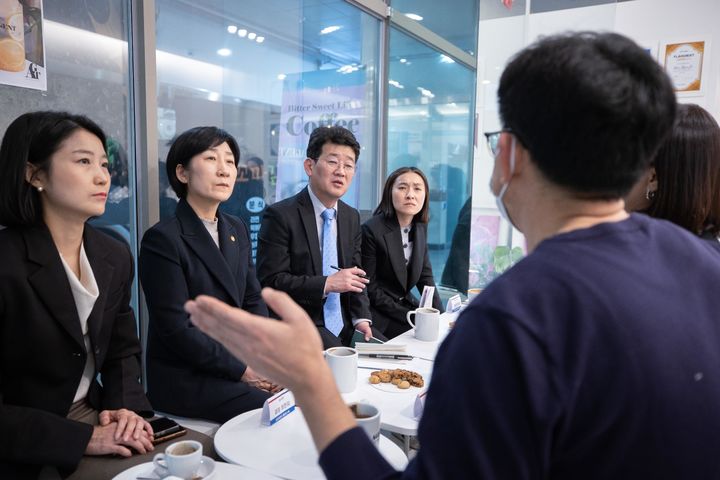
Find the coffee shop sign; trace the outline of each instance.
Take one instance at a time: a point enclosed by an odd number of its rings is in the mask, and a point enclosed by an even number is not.
[[[326,126],[338,126],[346,128],[355,134],[358,133],[359,119],[352,119],[348,120],[339,118],[337,113],[328,113],[320,116],[318,119],[306,120],[302,114],[289,116],[286,127],[288,133],[293,136],[298,136],[302,134],[310,135],[315,128]]]

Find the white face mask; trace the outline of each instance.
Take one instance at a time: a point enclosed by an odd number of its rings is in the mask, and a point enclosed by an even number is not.
[[[502,185],[500,190],[497,196],[495,197],[496,205],[502,217],[512,225],[517,228],[512,221],[504,204],[503,198],[509,186],[510,179]],[[514,172],[515,162],[516,140],[513,135],[512,139],[510,157],[510,167],[509,178],[511,178]]]

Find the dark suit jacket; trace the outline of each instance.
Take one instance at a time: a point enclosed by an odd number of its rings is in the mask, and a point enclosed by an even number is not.
[[[74,470],[81,458],[94,430],[90,425],[66,419],[83,372],[87,355],[94,355],[96,372],[101,374],[102,387],[97,380],[92,382],[87,398],[90,404],[98,410],[126,408],[149,414],[151,409],[140,383],[140,348],[133,311],[129,305],[133,271],[132,257],[127,246],[85,225],[84,247],[99,289],[99,294],[88,320],[88,329],[93,349],[90,353],[85,350],[80,323],[70,285],[58,252],[46,227],[10,228],[0,231],[0,433],[0,475],[4,478],[35,478],[41,465],[53,465],[62,470]]]
[[[400,226],[396,218],[389,218],[383,215],[375,215],[362,225],[362,264],[370,280],[368,288],[372,317],[376,327],[384,333],[389,332],[398,334],[411,328],[406,319],[407,312],[418,307],[418,299],[411,292],[415,286],[421,295],[425,286],[435,286],[432,269],[429,259],[427,244],[427,224],[414,223],[414,232],[413,249],[409,264],[406,267]],[[437,287],[434,292],[433,307],[443,311]]]
[[[303,307],[318,327],[324,327],[324,288],[327,276],[323,275],[321,254],[314,209],[307,188],[296,195],[276,203],[266,209],[260,229],[257,256],[258,277],[262,285],[287,292],[295,301]],[[359,212],[341,201],[337,202],[337,224],[338,268],[361,266],[361,237]],[[346,342],[353,329],[350,321],[362,318],[371,320],[366,290],[361,293],[348,292],[341,294],[341,303],[345,325],[340,337]]]
[[[212,418],[208,412],[218,405],[249,392],[252,387],[240,381],[247,367],[219,343],[195,328],[184,309],[185,302],[201,294],[210,295],[231,305],[267,317],[267,309],[260,295],[260,288],[250,254],[250,241],[246,225],[237,218],[218,211],[219,250],[202,222],[184,199],[178,203],[175,215],[158,223],[146,232],[142,240],[139,264],[139,273],[150,316],[149,321],[146,362],[148,395],[156,409],[178,415]]]

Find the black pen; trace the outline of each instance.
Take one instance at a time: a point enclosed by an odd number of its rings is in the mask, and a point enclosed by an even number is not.
[[[338,271],[339,271],[342,269],[334,265],[332,265],[329,267]],[[356,275],[362,278],[366,278],[366,275]]]
[[[410,355],[390,354],[371,354],[359,353],[360,356],[379,359],[384,359],[407,360],[412,360],[414,357]]]

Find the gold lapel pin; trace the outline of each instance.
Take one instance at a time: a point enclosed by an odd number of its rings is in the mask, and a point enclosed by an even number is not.
[[[230,238],[232,242],[235,242],[236,241],[235,236],[231,235]]]

